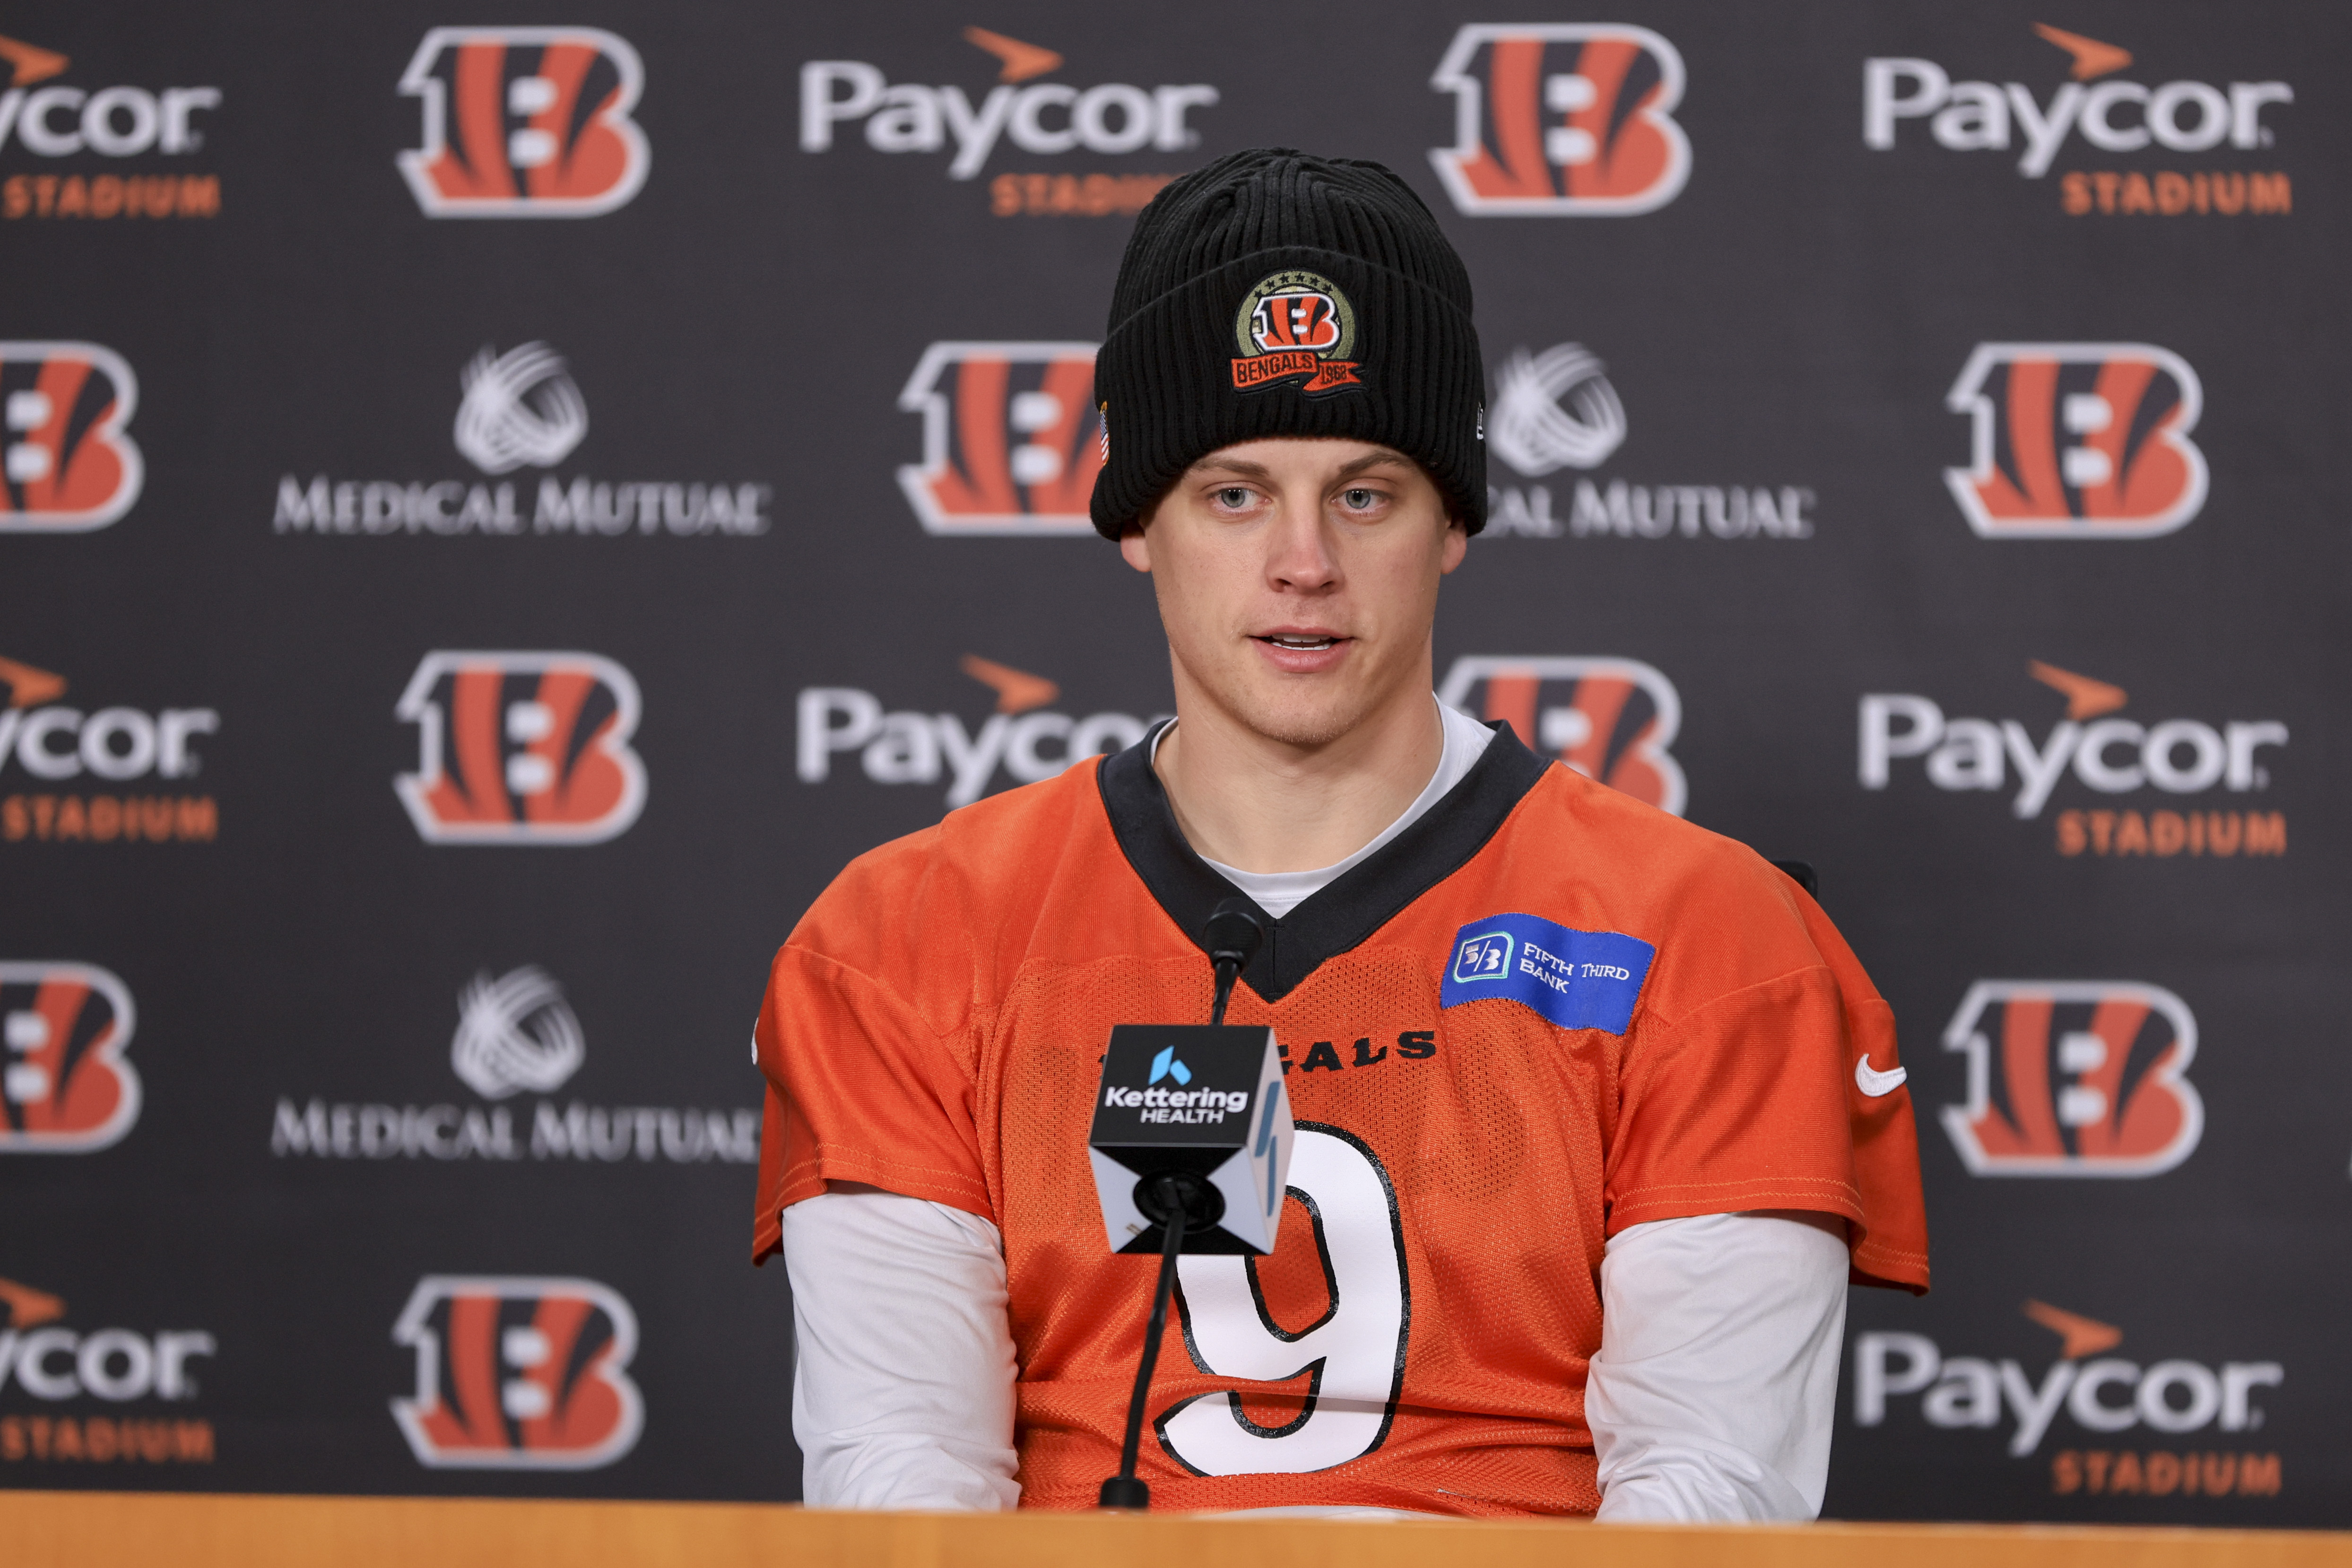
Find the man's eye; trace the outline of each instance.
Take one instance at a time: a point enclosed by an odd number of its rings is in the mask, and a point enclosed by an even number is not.
[[[1253,494],[1245,488],[1236,487],[1227,487],[1215,493],[1215,500],[1217,504],[1229,509],[1241,509],[1249,505]]]
[[[1344,491],[1341,497],[1344,505],[1351,510],[1364,510],[1377,505],[1381,497],[1381,493],[1366,488],[1358,487]]]

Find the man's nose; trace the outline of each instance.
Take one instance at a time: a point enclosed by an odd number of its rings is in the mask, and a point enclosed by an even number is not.
[[[1335,585],[1339,574],[1318,497],[1285,496],[1274,527],[1267,536],[1267,575],[1270,585],[1292,591],[1318,591]]]

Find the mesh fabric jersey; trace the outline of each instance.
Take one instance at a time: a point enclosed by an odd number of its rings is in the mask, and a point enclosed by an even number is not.
[[[1608,1237],[1641,1221],[1767,1207],[1843,1217],[1856,1281],[1924,1290],[1927,1246],[1908,1092],[1866,1092],[1897,1065],[1891,1013],[1817,904],[1748,849],[1536,758],[1506,729],[1447,798],[1377,853],[1269,925],[1227,1020],[1275,1028],[1299,1132],[1278,1248],[1268,1259],[1185,1258],[1180,1272],[1180,1325],[1152,1387],[1140,1475],[1172,1510],[1348,1503],[1467,1514],[1591,1512],[1600,1501],[1582,1390],[1602,1333],[1598,1273]],[[1111,1254],[1086,1149],[1103,1046],[1114,1024],[1205,1019],[1213,977],[1196,938],[1227,884],[1184,845],[1145,746],[974,805],[855,861],[805,916],[776,959],[757,1038],[769,1088],[753,1255],[777,1249],[780,1209],[844,1180],[934,1200],[991,1219],[1003,1235],[1019,1375],[1017,1441],[1024,1506],[1084,1509],[1113,1469],[1157,1259]],[[1569,1028],[1546,994],[1466,989],[1458,979],[1502,928],[1654,950],[1618,1016]]]

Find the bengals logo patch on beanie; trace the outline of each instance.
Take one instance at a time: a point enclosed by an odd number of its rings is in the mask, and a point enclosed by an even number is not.
[[[1345,294],[1330,280],[1312,271],[1286,270],[1264,277],[1244,297],[1235,318],[1234,333],[1241,355],[1231,361],[1233,385],[1236,391],[1254,392],[1297,380],[1297,391],[1312,397],[1363,386],[1355,372],[1360,361],[1347,359],[1356,339],[1355,313]]]

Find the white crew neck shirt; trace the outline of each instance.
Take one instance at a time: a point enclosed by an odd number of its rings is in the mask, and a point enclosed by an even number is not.
[[[1443,734],[1442,755],[1427,785],[1400,816],[1356,852],[1335,863],[1313,870],[1265,873],[1249,872],[1202,857],[1203,862],[1277,920],[1321,889],[1378,852],[1426,813],[1465,778],[1495,737],[1494,733],[1474,718],[1433,698],[1441,718]],[[1153,737],[1151,756],[1155,762],[1159,745],[1176,726],[1171,721]]]

